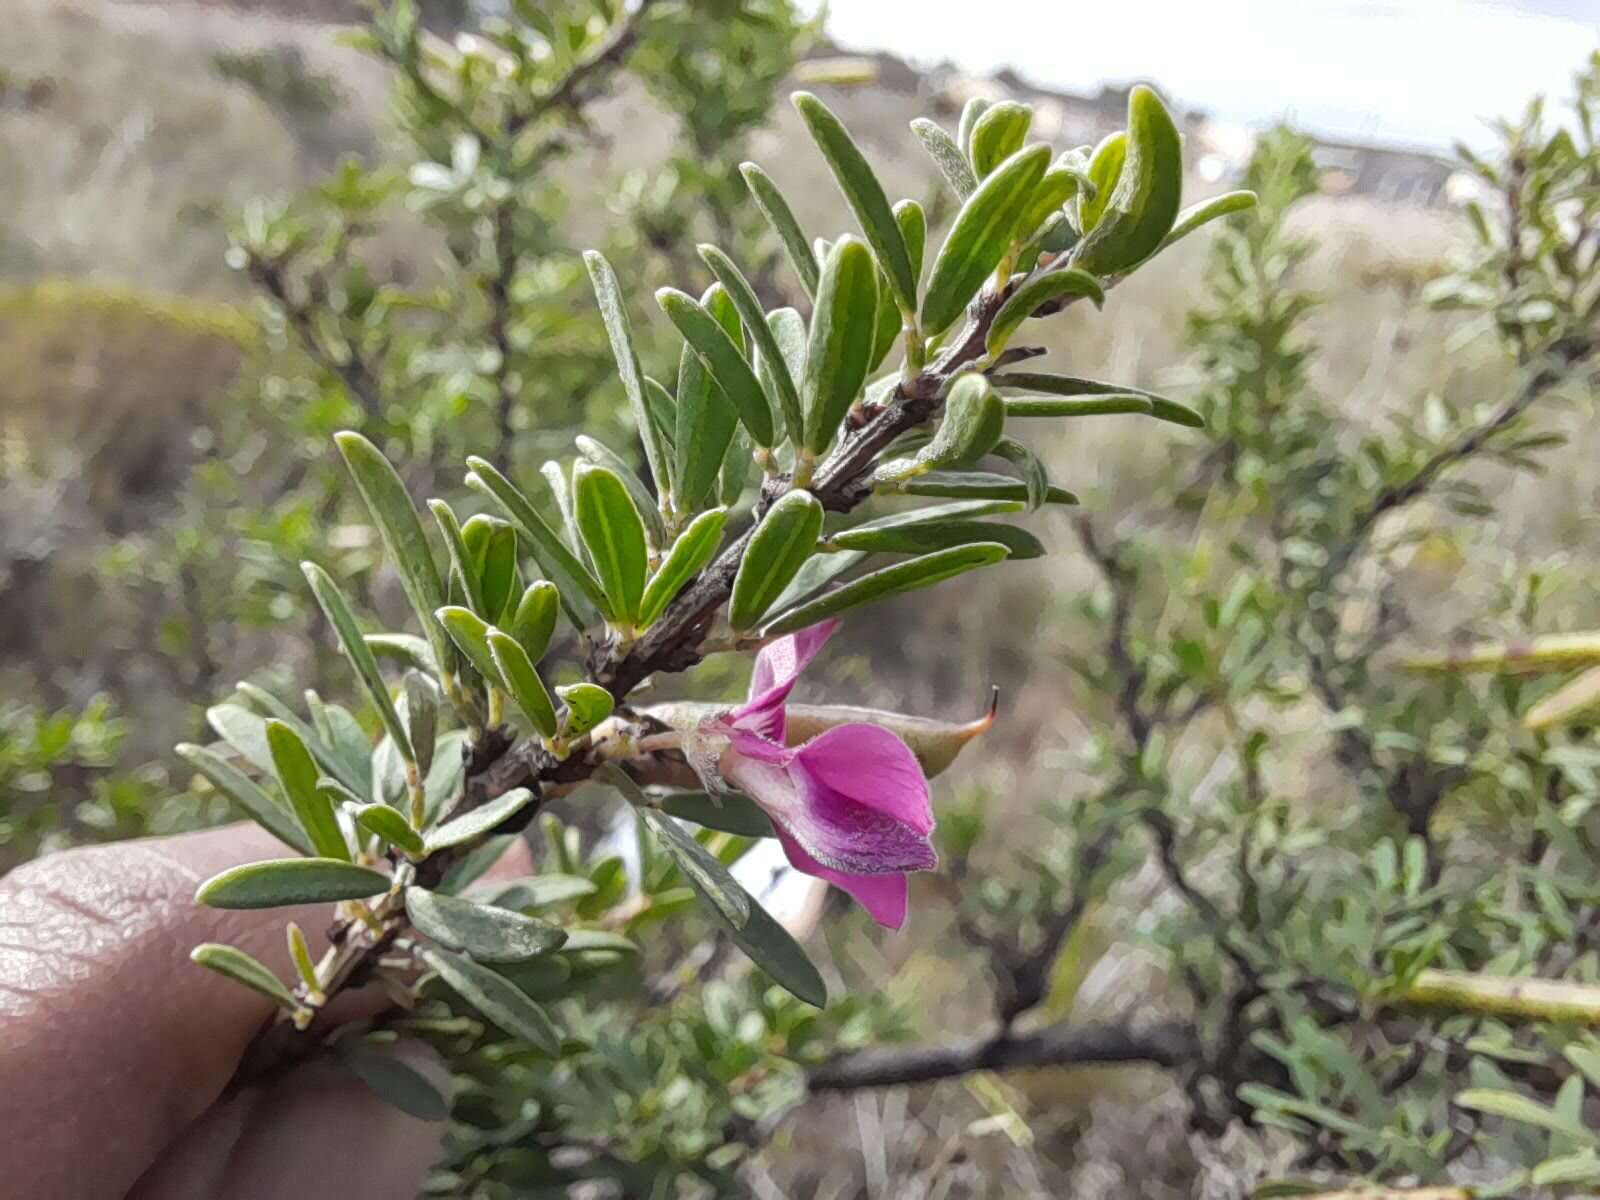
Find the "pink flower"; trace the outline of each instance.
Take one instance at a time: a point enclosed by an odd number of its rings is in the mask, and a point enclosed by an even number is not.
[[[926,778],[912,750],[893,732],[872,724],[838,725],[798,747],[785,746],[785,703],[799,676],[839,625],[836,619],[782,638],[760,651],[746,704],[700,727],[701,757],[729,787],[744,792],[766,812],[793,868],[837,885],[855,898],[881,926],[899,929],[907,915],[908,872],[935,868],[937,859],[930,837],[934,824]]]

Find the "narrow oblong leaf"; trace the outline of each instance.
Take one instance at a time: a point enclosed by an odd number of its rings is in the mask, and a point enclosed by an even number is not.
[[[489,833],[502,823],[518,813],[534,799],[533,793],[527,788],[515,788],[481,806],[428,831],[424,840],[426,851],[430,854],[467,843]]]
[[[1572,1121],[1548,1106],[1514,1092],[1482,1088],[1463,1090],[1454,1096],[1453,1103],[1458,1107],[1499,1117],[1538,1128],[1573,1139],[1585,1145],[1600,1146],[1600,1137],[1579,1122]]]
[[[990,356],[997,356],[1005,347],[1022,322],[1031,317],[1037,309],[1047,303],[1072,297],[1088,297],[1098,308],[1104,304],[1104,289],[1093,275],[1076,268],[1061,268],[1032,276],[1007,298],[992,322],[987,336],[986,347]]]
[[[865,245],[849,236],[840,239],[828,253],[810,326],[802,398],[805,411],[804,447],[814,455],[822,455],[834,438],[866,380],[876,338],[877,270]]]
[[[960,147],[952,136],[935,122],[926,118],[917,118],[910,123],[910,127],[927,152],[946,181],[960,200],[966,200],[978,186],[978,180]]]
[[[777,236],[808,297],[814,297],[819,280],[819,266],[811,247],[791,208],[769,176],[754,162],[741,163],[740,170],[759,209]]]
[[[691,296],[672,288],[661,288],[656,294],[657,303],[701,361],[712,380],[735,410],[756,443],[769,448],[775,440],[771,410],[759,379],[732,339],[712,314]]]
[[[994,273],[1015,238],[1024,232],[1018,227],[1029,209],[1034,191],[1049,165],[1050,149],[1042,144],[1020,150],[994,169],[962,207],[933,264],[922,308],[922,332],[932,335],[943,331],[958,319],[989,276]]]
[[[447,894],[458,894],[481,878],[501,859],[512,844],[518,841],[519,834],[510,833],[488,836],[452,864],[434,890]]]
[[[574,473],[574,505],[578,526],[615,620],[620,625],[631,627],[636,624],[648,566],[648,550],[643,522],[622,481],[610,471],[580,461]]]
[[[336,1053],[339,1063],[359,1079],[380,1099],[413,1118],[428,1122],[443,1122],[449,1115],[449,1103],[429,1079],[403,1060],[388,1052],[362,1044],[346,1045],[351,1038],[337,1043]]]
[[[437,741],[439,708],[442,697],[439,687],[430,676],[412,668],[403,678],[402,685],[406,703],[405,726],[418,770],[424,777],[431,768]]]
[[[1091,155],[1087,172],[1092,187],[1081,196],[1079,203],[1079,230],[1086,235],[1098,225],[1109,203],[1113,191],[1122,173],[1127,154],[1128,141],[1126,131],[1119,130],[1107,135],[1095,148]]]
[[[762,628],[762,637],[776,636],[797,631],[842,613],[899,593],[931,586],[966,572],[1004,560],[1010,551],[1000,543],[982,542],[948,549],[917,557],[868,574],[782,613]]]
[[[489,650],[510,695],[540,735],[552,739],[557,734],[558,726],[553,700],[526,652],[517,640],[503,631],[491,629],[486,633]]]
[[[481,489],[499,504],[513,522],[529,540],[531,553],[559,589],[564,603],[571,606],[573,593],[580,594],[592,606],[608,616],[606,597],[597,580],[537,511],[527,497],[486,460],[471,456],[467,461],[472,474],[467,482]],[[574,618],[579,629],[583,628],[585,623]]]
[[[491,963],[524,961],[560,947],[566,940],[567,934],[560,928],[502,907],[480,904],[470,900],[444,895],[414,886],[405,890],[406,913],[418,931],[446,948],[464,953],[480,962]]]
[[[735,929],[743,929],[749,921],[752,902],[747,892],[732,876],[726,867],[669,816],[650,808],[639,808],[636,813],[651,829],[695,890]]]
[[[998,473],[979,471],[931,471],[896,486],[894,490],[910,495],[957,499],[1028,500],[1028,489],[1026,483]],[[1074,493],[1051,484],[1045,492],[1045,503],[1075,505],[1080,502]]]
[[[657,502],[644,483],[622,457],[595,439],[579,434],[575,439],[575,445],[580,454],[595,466],[609,470],[625,485],[639,515],[644,522],[651,545],[659,547],[665,545],[666,533]]]
[[[336,745],[314,724],[304,720],[286,704],[271,693],[246,681],[236,684],[237,691],[265,716],[274,718],[289,726],[301,737],[322,769],[353,789],[362,787],[366,782],[366,762],[370,749],[366,737],[352,716],[339,710],[354,728],[353,734],[356,745],[341,747]],[[331,720],[327,710],[330,706],[322,706],[324,719]],[[260,735],[264,746],[265,732],[263,724]]]
[[[1182,200],[1182,141],[1176,124],[1155,91],[1140,84],[1129,92],[1128,127],[1125,160],[1100,221],[1072,251],[1072,263],[1101,276],[1129,272],[1157,252],[1174,226]]]
[[[790,373],[788,362],[778,343],[755,291],[734,262],[716,246],[704,244],[697,247],[700,256],[726,291],[764,368],[765,380],[770,382],[779,408],[789,429],[800,430],[803,420],[799,390]]]
[[[647,585],[640,607],[638,627],[646,630],[659,618],[679,591],[706,566],[721,546],[727,519],[727,508],[716,508],[703,513],[696,517],[676,540]]]
[[[648,407],[643,376],[633,342],[631,327],[623,297],[614,272],[604,256],[595,250],[585,251],[584,259],[618,368],[619,374],[643,444],[650,471],[659,489],[667,487],[669,483],[667,463],[669,453]]]
[[[1034,110],[1028,105],[1013,101],[1000,101],[989,106],[974,123],[971,131],[969,153],[972,169],[980,180],[988,175],[1003,161],[1022,148],[1031,125]]]
[[[914,277],[919,280],[924,262],[927,228],[926,212],[916,200],[903,199],[895,203],[892,210],[906,246]]]
[[[1227,192],[1192,205],[1179,212],[1171,229],[1161,244],[1161,248],[1165,249],[1208,223],[1225,216],[1254,209],[1257,204],[1257,196],[1253,191],[1240,190]]]
[[[557,688],[557,693],[568,707],[566,731],[570,736],[578,736],[593,728],[610,716],[614,706],[614,698],[606,689],[589,682],[582,682]]]
[[[509,615],[508,610],[519,596],[518,539],[514,526],[500,519],[480,514],[470,518],[463,528],[463,535],[476,565],[486,618],[495,624]]]
[[[499,687],[503,683],[488,644],[488,635],[491,627],[471,610],[458,606],[445,606],[438,611],[437,618],[459,649],[489,684]]]
[[[994,387],[1062,396],[1116,396],[1129,395],[1142,396],[1151,402],[1151,415],[1159,419],[1194,428],[1204,428],[1204,418],[1192,408],[1140,388],[1079,377],[1057,375],[1049,373],[1005,372],[989,376]]]
[[[1036,418],[1131,414],[1151,415],[1154,409],[1149,398],[1135,394],[1109,394],[1088,398],[1048,397],[1035,397],[1005,398],[1004,404],[1007,417]]]
[[[925,467],[966,467],[993,451],[1004,436],[1005,406],[983,375],[968,373],[955,381],[946,399],[944,414],[932,440],[917,455],[915,461]]]
[[[659,434],[669,451],[674,449],[677,424],[677,403],[672,393],[664,384],[650,376],[645,376],[645,395],[652,422],[657,426]],[[672,490],[676,488],[676,476],[669,470]]]
[[[1007,460],[1017,467],[1022,475],[1026,490],[1025,499],[1030,511],[1036,510],[1046,503],[1049,495],[1050,483],[1043,461],[1025,445],[1012,438],[1001,438],[993,448],[992,453]]]
[[[424,844],[422,838],[399,810],[387,804],[370,803],[360,805],[352,810],[353,817],[360,826],[411,857],[421,857],[424,853]]]
[[[1453,672],[1479,672],[1536,673],[1568,670],[1576,666],[1600,666],[1600,632],[1542,635],[1507,642],[1475,642],[1444,653],[1410,656],[1401,663],[1408,669]]]
[[[522,1039],[547,1056],[556,1057],[560,1053],[561,1035],[542,1008],[505,977],[465,956],[436,947],[421,951],[421,957],[448,987],[485,1017],[505,1032]]]
[[[176,752],[215,788],[241,808],[243,812],[281,841],[304,854],[313,854],[311,842],[289,809],[275,797],[214,752],[204,747],[186,743],[176,746]]]
[[[843,124],[816,96],[806,92],[796,92],[791,99],[827,162],[847,202],[857,218],[867,242],[887,275],[902,311],[915,312],[917,304],[915,278],[903,239],[881,184]]]
[[[372,869],[339,859],[313,857],[255,862],[225,870],[203,883],[196,892],[196,901],[209,907],[225,909],[255,909],[364,899],[387,892],[391,884],[390,877]]]
[[[706,828],[746,837],[775,837],[772,821],[749,797],[739,793],[675,792],[659,798],[659,808],[668,816],[692,822]]]
[[[974,95],[967,99],[958,118],[958,130],[956,139],[963,155],[970,160],[971,140],[977,123],[993,102],[985,97]]]
[[[1012,560],[1025,560],[1042,556],[1046,550],[1037,537],[1023,529],[991,522],[971,521],[946,521],[921,523],[888,528],[848,530],[831,536],[828,541],[841,549],[888,553],[921,554],[979,542],[1000,543],[1008,548]]]
[[[1026,506],[1021,501],[975,499],[917,508],[876,518],[853,527],[854,531],[867,531],[927,523],[937,523],[955,520],[972,520],[984,516],[1022,512]]]
[[[573,506],[570,474],[558,461],[548,460],[540,466],[540,472],[546,481],[561,517],[561,532],[564,543],[587,567],[588,561],[576,523]]]
[[[680,511],[697,512],[708,501],[716,485],[719,470],[740,425],[737,412],[722,390],[716,386],[698,354],[685,342],[679,360],[677,426],[674,456],[678,506]]]
[[[347,431],[335,435],[335,441],[361,493],[401,579],[402,587],[441,668],[450,671],[455,661],[452,648],[432,613],[446,602],[444,588],[422,526],[401,478],[377,447],[359,433]]]
[[[332,803],[318,789],[320,770],[301,738],[288,726],[276,720],[267,720],[266,733],[276,775],[284,794],[313,847],[320,856],[348,861],[351,856],[348,844],[337,820]]]
[[[1584,672],[1543,700],[1527,713],[1523,720],[1524,727],[1530,730],[1539,731],[1583,717],[1592,715],[1600,705],[1600,666]]]
[[[751,537],[734,580],[729,607],[729,620],[736,632],[754,628],[814,551],[822,529],[824,514],[821,504],[807,490],[795,489],[783,495],[767,512]]]
[[[493,895],[491,903],[508,909],[525,910],[552,906],[593,894],[596,890],[596,884],[586,877],[560,874],[542,874],[521,879],[504,887]]]
[[[492,621],[496,614],[489,612],[483,600],[480,577],[476,563],[467,547],[459,521],[451,507],[443,500],[431,499],[426,503],[444,538],[452,565],[465,590],[468,606],[486,620]]]
[[[221,739],[247,762],[261,772],[270,774],[274,768],[266,739],[264,718],[238,704],[226,703],[212,706],[206,710],[207,723]]]
[[[315,563],[303,562],[301,567],[314,595],[327,618],[385,729],[393,739],[406,761],[415,761],[414,752],[377,663],[342,592],[330,576]],[[437,622],[430,612],[429,627],[438,628]]]
[[[191,961],[228,978],[264,996],[286,1010],[294,1012],[299,1006],[292,993],[272,970],[245,952],[229,945],[214,943],[204,943],[194,947],[190,952]]]
[[[413,635],[385,633],[364,635],[364,641],[377,657],[390,659],[436,675],[440,672],[432,648],[427,639]]]
[[[529,585],[518,604],[509,626],[509,631],[522,647],[531,662],[537,663],[543,658],[548,649],[553,636],[559,605],[559,596],[554,584],[541,580]]]

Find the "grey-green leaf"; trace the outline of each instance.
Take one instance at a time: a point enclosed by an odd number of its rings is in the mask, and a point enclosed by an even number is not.
[[[751,898],[723,864],[682,828],[673,818],[651,808],[636,809],[639,817],[648,825],[677,864],[684,876],[701,896],[736,930],[742,930],[749,921],[752,904]]]
[[[319,768],[301,738],[288,726],[276,720],[267,720],[266,735],[274,766],[274,770],[284,794],[316,852],[327,858],[350,860],[350,851],[330,801],[318,790]]]
[[[503,822],[517,814],[534,799],[533,793],[527,788],[515,788],[477,808],[432,829],[425,835],[425,848],[429,854],[458,846],[488,834]]]
[[[1043,544],[1030,532],[1016,527],[989,522],[956,520],[919,523],[878,529],[858,528],[833,535],[827,540],[841,549],[886,553],[921,554],[979,542],[995,542],[1006,546],[1013,561],[1041,557],[1045,552]]]
[[[1022,148],[1031,125],[1033,112],[1030,106],[1014,101],[1000,101],[989,106],[973,124],[969,148],[972,169],[980,180],[987,176],[1003,161]]]
[[[1196,203],[1182,210],[1177,216],[1172,228],[1161,243],[1161,248],[1165,249],[1208,223],[1225,216],[1253,209],[1258,204],[1255,192],[1240,190],[1223,193]]]
[[[960,200],[965,201],[977,187],[978,182],[971,166],[954,138],[935,122],[926,118],[917,118],[911,122],[911,128],[945,179]]]
[[[578,736],[593,728],[610,715],[614,706],[614,698],[606,689],[587,681],[557,688],[557,693],[568,707],[567,732],[569,736]]]
[[[1025,232],[1018,227],[1030,209],[1034,191],[1050,163],[1050,148],[1041,144],[1019,150],[993,171],[964,204],[934,262],[922,306],[922,325],[924,334],[938,334],[956,321],[1002,260],[1013,240]]]
[[[651,545],[659,547],[665,544],[666,536],[657,501],[636,473],[621,456],[593,438],[579,434],[575,439],[575,445],[580,454],[592,464],[610,471],[625,485],[638,513],[643,520],[650,537]]]
[[[892,595],[933,585],[969,571],[1001,561],[1009,555],[1007,547],[998,543],[980,542],[923,555],[868,574],[780,614],[762,629],[762,636],[776,636],[797,631],[842,613]]]
[[[841,190],[862,228],[862,232],[888,277],[902,310],[909,313],[917,310],[916,282],[906,247],[881,184],[842,123],[816,96],[806,92],[793,94],[792,100],[827,162]]]
[[[531,662],[538,663],[548,650],[554,631],[559,603],[559,596],[556,587],[547,581],[541,580],[529,585],[518,604],[508,630],[521,645]]]
[[[242,865],[223,871],[203,883],[196,892],[196,901],[209,907],[225,909],[257,909],[370,898],[388,891],[392,881],[388,876],[369,868],[338,859],[314,857],[264,861]]]
[[[995,387],[1061,396],[1120,396],[1127,395],[1142,396],[1150,402],[1152,416],[1188,427],[1204,428],[1204,418],[1192,408],[1143,389],[1084,378],[1046,373],[1006,372],[991,376],[991,382]]]
[[[501,907],[518,910],[548,907],[593,894],[596,890],[596,883],[583,876],[559,874],[544,874],[518,880],[494,894],[491,902]]]
[[[443,500],[431,499],[426,503],[444,538],[452,565],[466,590],[466,597],[469,607],[487,621],[493,621],[497,614],[488,611],[482,595],[480,574],[465,541],[459,521],[451,507]]]
[[[729,608],[730,623],[737,632],[754,628],[794,577],[804,563],[815,551],[824,516],[822,506],[807,490],[795,489],[783,495],[768,511],[750,539],[733,584]]]
[[[1104,290],[1098,280],[1088,272],[1073,268],[1061,268],[1032,276],[1007,298],[992,322],[987,336],[986,349],[991,356],[997,356],[1005,347],[1022,322],[1032,316],[1036,310],[1046,303],[1071,297],[1087,297],[1099,308],[1104,302]]]
[[[347,1044],[355,1039],[346,1039],[339,1042],[336,1050],[338,1061],[368,1087],[375,1095],[401,1112],[422,1121],[437,1122],[445,1120],[449,1113],[449,1103],[428,1078],[394,1054],[363,1044]]]
[[[773,837],[774,831],[771,820],[749,797],[739,793],[675,792],[660,798],[658,802],[661,811],[672,817],[690,821],[705,828],[747,837]]]
[[[546,738],[555,737],[558,727],[553,700],[522,645],[509,634],[493,629],[487,632],[488,647],[499,673],[512,697],[539,734]]]
[[[272,970],[245,952],[234,947],[216,943],[204,943],[194,947],[190,953],[191,961],[226,977],[266,997],[286,1010],[294,1011],[298,1006],[292,993]]]
[[[371,649],[367,644],[345,597],[331,577],[315,563],[303,562],[302,570],[319,604],[334,630],[344,651],[385,728],[406,760],[415,761],[414,753]],[[437,620],[429,613],[429,628],[438,629]]]
[[[765,448],[773,445],[775,432],[768,400],[753,369],[720,323],[694,298],[673,288],[662,288],[656,294],[657,302],[702,363],[757,443]]]
[[[560,1054],[561,1035],[542,1008],[502,975],[463,956],[443,949],[433,948],[422,951],[421,957],[449,988],[505,1032],[522,1039],[544,1054],[554,1057]]]
[[[1047,471],[1042,460],[1025,445],[1013,438],[1002,438],[993,448],[992,453],[1009,461],[1021,471],[1026,490],[1025,498],[1030,511],[1036,510],[1044,505],[1048,500],[1050,485]]]
[[[739,426],[738,414],[729,400],[713,382],[699,355],[685,342],[680,356],[678,384],[677,430],[674,454],[678,505],[681,511],[698,512],[711,496],[724,457]]]
[[[431,768],[437,740],[439,707],[442,698],[439,686],[431,677],[413,669],[406,672],[402,682],[406,703],[406,729],[418,771],[425,777]]]
[[[769,382],[785,422],[792,431],[801,428],[802,416],[800,393],[790,373],[788,364],[753,288],[734,262],[716,246],[705,244],[698,246],[699,254],[726,291],[762,364],[763,383]]]
[[[819,276],[818,262],[804,233],[787,202],[769,176],[754,162],[745,162],[739,167],[758,207],[777,236],[808,297],[815,296]]]
[[[437,618],[456,645],[489,684],[500,687],[502,681],[498,669],[488,645],[489,625],[469,609],[458,606],[445,606],[438,611]]]
[[[667,606],[683,587],[703,569],[720,548],[727,520],[727,509],[717,508],[700,514],[674,542],[670,550],[648,583],[640,606],[638,628],[647,629],[661,616]]]
[[[1073,250],[1072,263],[1103,277],[1128,272],[1156,253],[1173,228],[1181,202],[1182,178],[1182,138],[1169,112],[1153,90],[1140,84],[1129,93],[1126,156],[1100,221]]]
[[[354,807],[352,814],[361,827],[376,835],[388,844],[413,857],[421,857],[424,852],[424,844],[420,836],[398,809],[382,803],[369,803]]]
[[[982,471],[932,471],[900,484],[894,489],[906,495],[938,497],[955,499],[1028,500],[1028,489],[1024,482],[998,473]],[[1051,484],[1045,494],[1045,503],[1076,505],[1079,497],[1067,490]]]
[[[406,912],[418,931],[447,948],[465,953],[477,961],[489,963],[524,961],[560,947],[566,940],[566,933],[557,927],[506,908],[480,904],[470,900],[444,895],[415,886],[405,890]]]
[[[834,245],[827,257],[810,326],[802,398],[805,411],[804,446],[819,457],[831,443],[866,381],[876,338],[878,272],[867,249],[859,240],[847,236]]]
[[[669,453],[652,418],[645,395],[643,377],[633,342],[630,324],[622,294],[614,272],[602,254],[592,250],[583,255],[618,367],[619,374],[644,446],[649,467],[659,489],[668,486],[667,462]]]
[[[221,757],[205,747],[186,743],[176,746],[176,752],[220,792],[234,802],[250,817],[281,841],[304,854],[314,853],[311,842],[290,811],[276,798]]]
[[[622,481],[610,471],[580,461],[574,472],[574,507],[579,529],[617,623],[632,626],[636,624],[648,566],[648,549],[643,523]]]

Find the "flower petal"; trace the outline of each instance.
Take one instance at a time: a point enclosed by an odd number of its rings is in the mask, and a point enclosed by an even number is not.
[[[798,871],[824,880],[851,895],[879,925],[898,931],[905,925],[908,909],[908,880],[906,874],[855,875],[833,870],[822,865],[805,852],[803,848],[779,828],[777,836],[792,866]]]
[[[795,764],[809,778],[831,790],[926,835],[932,831],[934,823],[927,782],[915,754],[899,736],[884,727],[862,723],[855,723],[834,727],[801,746],[795,756]]]
[[[752,730],[781,744],[784,739],[784,721],[783,706],[799,677],[841,623],[838,619],[833,619],[780,638],[763,648],[758,654],[751,682],[747,703],[729,714],[729,720],[740,728]]]

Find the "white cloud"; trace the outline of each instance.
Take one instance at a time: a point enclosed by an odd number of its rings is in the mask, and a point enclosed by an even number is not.
[[[952,60],[983,73],[1008,65],[1042,83],[1087,90],[1105,81],[1153,79],[1183,104],[1253,123],[1286,115],[1323,134],[1445,147],[1456,138],[1482,142],[1485,119],[1517,111],[1537,91],[1564,93],[1571,75],[1600,41],[1597,21],[1534,13],[1488,0],[1124,0],[1120,3],[1043,0],[830,0],[830,29],[838,41],[854,48],[885,48],[921,62]],[[1600,20],[1600,0],[1588,1]]]

